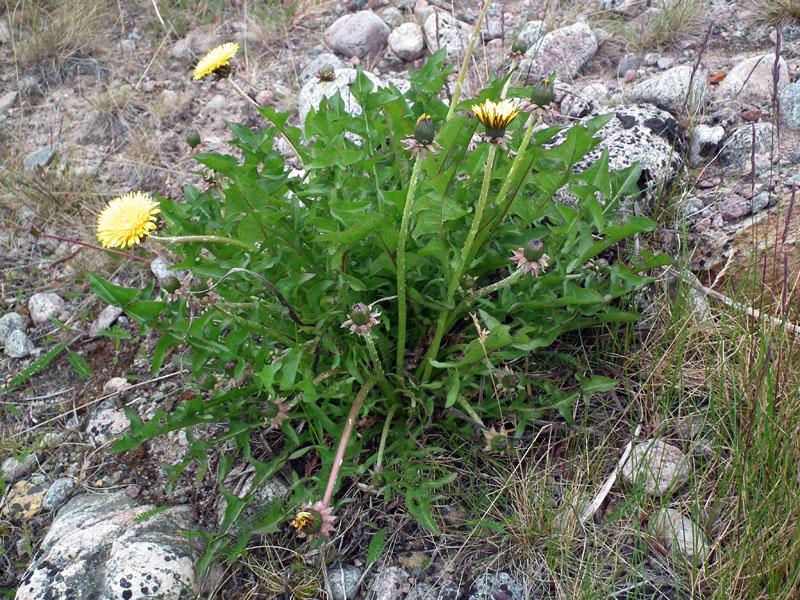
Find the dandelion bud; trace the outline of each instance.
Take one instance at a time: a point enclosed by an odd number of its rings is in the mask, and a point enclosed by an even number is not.
[[[201,137],[197,131],[192,131],[186,136],[185,140],[188,146],[192,148],[195,148],[200,145],[201,141]]]
[[[520,379],[518,375],[512,372],[505,372],[501,378],[500,382],[502,387],[507,390],[512,390],[517,388],[520,383]]]
[[[218,380],[217,380],[216,376],[209,374],[200,382],[200,387],[205,390],[209,390],[213,389],[216,385]]]
[[[334,68],[331,64],[326,64],[319,69],[316,75],[319,81],[324,82],[331,82],[335,80],[335,73]]]
[[[523,248],[523,254],[525,259],[530,262],[538,261],[544,254],[544,245],[542,241],[537,239],[531,239]]]
[[[350,317],[355,325],[360,326],[366,326],[370,321],[370,309],[365,303],[356,303],[351,308]]]
[[[162,288],[168,293],[172,294],[176,292],[181,287],[181,283],[176,277],[172,276],[162,282]]]
[[[515,54],[523,54],[528,50],[528,45],[526,41],[520,38],[518,38],[512,42],[511,52]]]
[[[530,100],[532,104],[542,107],[547,106],[552,102],[554,93],[555,72],[549,78],[545,78],[533,85],[531,92],[531,96]]]
[[[417,121],[414,130],[414,138],[421,144],[427,145],[431,143],[435,136],[435,130],[431,116],[427,114],[423,113]]]

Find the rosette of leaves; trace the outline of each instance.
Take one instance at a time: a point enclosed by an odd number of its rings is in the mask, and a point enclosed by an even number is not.
[[[231,123],[231,153],[193,155],[220,183],[204,191],[188,186],[181,201],[159,200],[171,235],[224,235],[252,245],[252,252],[221,245],[182,244],[171,249],[183,259],[175,268],[189,270],[196,278],[217,282],[214,299],[199,305],[190,295],[166,296],[152,286],[126,290],[92,275],[96,292],[160,335],[153,358],[153,372],[160,370],[174,347],[188,347],[187,365],[199,382],[212,373],[220,383],[212,390],[203,390],[169,414],[162,410],[146,423],[130,409],[131,431],[114,449],[125,450],[167,431],[185,427],[191,446],[185,461],[169,468],[174,479],[192,459],[204,465],[210,446],[230,441],[235,449],[220,463],[219,482],[239,455],[256,467],[258,484],[281,469],[294,490],[286,505],[275,505],[253,529],[260,532],[275,531],[301,502],[313,501],[331,469],[333,448],[354,395],[374,373],[364,342],[341,327],[352,304],[379,302],[380,322],[371,332],[392,393],[376,386],[364,402],[361,414],[370,415],[349,446],[342,475],[367,476],[384,496],[404,495],[409,511],[430,531],[438,530],[431,506],[439,487],[452,478],[429,462],[426,423],[435,410],[472,396],[489,370],[484,352],[495,366],[533,359],[563,333],[604,322],[636,319],[616,301],[649,282],[646,271],[662,261],[647,255],[608,264],[600,275],[585,266],[607,248],[655,225],[645,218],[619,216],[622,197],[637,193],[638,168],[610,173],[606,153],[590,168],[576,176],[571,167],[599,143],[593,136],[609,118],[601,117],[571,128],[560,146],[543,148],[559,129],[536,131],[503,198],[497,198],[515,155],[499,152],[489,184],[489,200],[466,272],[451,302],[446,293],[473,217],[474,203],[480,192],[489,144],[469,145],[479,123],[467,113],[476,99],[464,100],[451,121],[440,95],[447,73],[442,50],[411,78],[411,90],[404,94],[394,87],[378,89],[361,73],[350,88],[363,113],[351,116],[338,94],[307,115],[304,132],[287,125],[289,115],[264,107],[265,127],[256,131]],[[401,146],[422,112],[432,115],[442,152],[425,156],[412,212],[406,259],[409,324],[405,365],[395,365],[397,309],[391,298],[397,295],[395,253],[412,158]],[[540,239],[550,260],[546,272],[533,279],[527,277],[486,296],[477,292],[511,273],[510,253],[533,238]],[[568,393],[550,388],[546,404],[567,417],[578,396],[613,386],[613,381],[578,372],[579,386]],[[250,442],[253,434],[267,427],[264,408],[270,397],[292,400],[288,421],[268,433],[270,452]],[[521,387],[504,399],[503,411],[517,419],[516,436],[543,410]],[[432,328],[445,310],[448,314],[445,336],[426,378],[422,361]],[[295,175],[275,147],[279,136],[287,136],[299,150],[306,171]],[[512,123],[507,134],[509,149],[518,150],[526,122],[521,117]],[[250,498],[229,498],[225,526],[235,522]],[[497,98],[504,81],[495,81],[477,99]],[[571,207],[556,200],[556,191],[566,189],[578,200]],[[475,312],[488,335],[479,340],[468,314]],[[305,464],[316,453],[322,468],[307,478]],[[482,418],[496,417],[497,406],[473,407]],[[464,427],[451,416],[435,424],[436,429]],[[207,434],[202,425],[225,423],[225,433]],[[263,277],[271,287],[244,271],[229,271],[244,268]],[[385,434],[383,424],[390,413],[394,419]],[[531,90],[511,91],[526,98]]]

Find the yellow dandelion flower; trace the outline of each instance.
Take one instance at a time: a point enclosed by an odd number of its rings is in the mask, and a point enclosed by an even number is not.
[[[209,51],[196,65],[194,72],[193,80],[198,80],[208,75],[215,73],[223,77],[227,75],[229,68],[228,62],[235,56],[239,49],[239,44],[234,42],[227,42]]]
[[[141,192],[132,192],[111,200],[98,217],[97,237],[101,244],[106,247],[112,247],[123,248],[137,244],[152,231],[156,228],[156,216],[160,211],[159,204],[148,195]]]
[[[519,110],[513,100],[506,99],[496,103],[488,99],[481,104],[471,106],[472,110],[486,129],[487,138],[502,139],[509,124],[515,119],[519,112]]]

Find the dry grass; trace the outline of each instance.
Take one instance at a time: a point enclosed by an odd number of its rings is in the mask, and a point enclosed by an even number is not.
[[[36,66],[48,61],[59,63],[69,59],[80,58],[92,55],[102,49],[107,42],[109,20],[114,18],[111,0],[68,0],[48,2],[36,2],[32,0],[19,0],[15,5],[9,0],[5,0],[6,8],[12,30],[20,33],[15,42],[15,53],[18,61],[27,67]]]
[[[771,23],[782,24],[787,23],[796,24],[800,24],[800,0],[751,0],[752,7],[756,12],[760,19]]]
[[[600,24],[616,35],[632,49],[641,52],[647,52],[672,45],[682,38],[692,35],[699,35],[703,30],[702,24],[707,4],[701,0],[678,0],[674,2],[658,3],[651,13],[630,21],[607,13],[600,19]]]

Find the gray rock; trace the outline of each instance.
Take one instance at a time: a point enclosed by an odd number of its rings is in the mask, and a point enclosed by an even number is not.
[[[0,345],[4,345],[12,331],[25,331],[25,322],[22,316],[15,312],[11,312],[0,317]]]
[[[715,156],[720,143],[724,137],[725,131],[722,126],[712,126],[701,124],[694,129],[690,146],[689,157],[689,163],[692,167],[696,167],[711,159]]]
[[[361,576],[361,569],[353,565],[336,565],[328,569],[328,573],[331,591],[333,600],[346,600],[354,598]]]
[[[616,71],[616,77],[623,77],[628,70],[637,70],[641,64],[641,60],[637,54],[626,54],[619,62]]]
[[[647,205],[652,204],[659,193],[664,182],[674,176],[681,166],[681,148],[672,148],[677,138],[678,126],[677,122],[670,114],[651,105],[620,105],[612,108],[615,116],[595,135],[602,140],[597,147],[575,164],[574,171],[580,173],[598,160],[604,148],[609,148],[609,166],[613,171],[626,168],[638,161],[643,171],[639,181]],[[545,147],[563,142],[565,138],[564,134],[558,134]],[[574,197],[565,195],[558,198],[565,203],[574,203]],[[588,120],[592,116],[586,116],[580,122]]]
[[[640,0],[600,0],[600,6],[602,10],[615,12],[628,17],[638,17],[647,7],[647,3]]]
[[[534,48],[537,44],[548,32],[548,25],[543,21],[528,21],[520,32],[517,37],[523,41],[528,45],[528,48]]]
[[[665,547],[674,554],[681,556],[699,568],[706,559],[710,550],[705,534],[699,526],[676,510],[669,508],[661,508],[650,520],[649,525],[652,535],[662,541]]]
[[[777,202],[777,198],[773,197],[772,198],[768,192],[760,192],[751,198],[751,213],[755,214],[760,211]]]
[[[12,358],[22,358],[27,356],[35,350],[35,345],[27,336],[25,332],[21,330],[14,330],[9,335],[6,340],[4,351],[6,355]]]
[[[661,57],[657,60],[656,65],[660,70],[666,70],[672,68],[674,65],[675,60],[671,57]]]
[[[639,443],[634,447],[628,460],[623,467],[621,473],[624,480],[631,484],[642,485],[646,493],[653,495],[663,495],[675,489],[681,485],[689,478],[690,472],[689,460],[679,449],[658,439],[654,439],[647,442]]]
[[[151,271],[156,278],[161,281],[168,278],[172,276],[172,274],[169,270],[169,264],[162,258],[159,257],[150,262],[150,267]]]
[[[658,52],[651,52],[645,54],[643,58],[643,62],[645,66],[656,66],[661,56]]]
[[[81,495],[70,500],[59,512],[22,579],[16,595],[16,600],[39,600],[43,598],[85,600],[96,598],[137,600],[156,597],[174,600],[189,600],[196,597],[201,588],[195,574],[195,563],[202,545],[197,539],[181,535],[182,531],[195,531],[194,509],[188,506],[178,506],[137,521],[155,506],[138,504],[123,493],[102,495]]]
[[[457,63],[464,54],[467,48],[472,29],[469,25],[457,20],[448,13],[436,11],[428,16],[424,23],[423,29],[427,46],[431,53],[438,51],[442,46],[446,46],[446,63]]]
[[[572,25],[549,32],[542,38],[541,43],[529,48],[518,66],[518,70],[522,73],[529,73],[529,80],[548,76],[555,71],[559,79],[570,80],[577,76],[582,68],[592,59],[597,51],[598,45],[593,32],[585,22],[578,22]]]
[[[0,114],[6,113],[10,109],[15,105],[17,101],[18,95],[17,91],[13,90],[6,93],[0,97]]]
[[[389,26],[379,17],[369,9],[355,13],[345,14],[332,24],[325,32],[324,39],[330,48],[348,58],[354,56],[361,58],[377,55],[386,45],[390,30]]]
[[[41,292],[32,295],[28,302],[28,308],[30,317],[34,324],[38,326],[46,322],[51,318],[59,318],[64,312],[65,308],[65,304],[62,298],[55,293],[51,292]]]
[[[800,164],[800,150],[794,150],[790,152],[789,158],[790,162],[792,165],[796,165]]]
[[[23,168],[25,172],[33,172],[39,167],[44,167],[50,164],[55,156],[56,152],[54,147],[50,146],[47,146],[39,150],[28,154],[23,160]]]
[[[800,81],[797,81],[785,87],[779,95],[781,114],[781,122],[788,130],[800,130]]]
[[[361,115],[362,109],[349,90],[356,78],[357,70],[350,68],[344,68],[334,70],[334,81],[328,82],[321,82],[315,79],[307,81],[300,92],[298,102],[299,120],[303,128],[307,115],[312,108],[317,110],[323,98],[328,98],[339,92],[346,110],[353,115]],[[376,76],[367,71],[363,71],[364,75],[369,78],[376,87],[385,87],[383,82]]]
[[[122,409],[118,409],[109,403],[103,403],[94,411],[88,420],[85,427],[85,432],[91,444],[96,448],[111,440],[118,434],[126,430],[129,426],[129,422]]]
[[[406,61],[412,61],[422,56],[425,45],[422,29],[415,23],[411,22],[407,22],[392,31],[388,38],[388,44],[390,48],[397,56]]]
[[[217,112],[222,110],[226,108],[229,104],[228,97],[224,94],[215,94],[206,102],[205,106],[206,110],[210,112]]]
[[[383,9],[379,12],[379,15],[388,26],[392,29],[399,27],[403,22],[403,16],[401,11],[396,7],[390,6]]]
[[[111,327],[115,321],[119,318],[123,311],[123,309],[119,307],[109,305],[105,307],[98,317],[94,321],[90,327],[89,333],[90,337],[96,337],[103,331]]]
[[[67,501],[75,486],[73,478],[59,478],[53,482],[45,495],[42,504],[42,508],[46,510],[52,510],[62,505]]]
[[[19,79],[18,86],[19,91],[22,96],[29,99],[32,99],[43,95],[43,91],[40,79],[32,75],[27,75]]]
[[[372,600],[399,600],[403,595],[403,587],[407,582],[409,575],[404,569],[396,566],[389,566],[381,569],[377,572],[372,582],[368,596]]]
[[[706,84],[705,72],[698,70],[692,78],[693,68],[688,66],[678,66],[641,82],[636,85],[631,93],[631,97],[633,101],[653,104],[663,109],[677,113],[681,112],[685,103],[690,115],[702,106],[702,101],[705,94]]]
[[[492,40],[499,39],[503,37],[504,30],[502,21],[496,18],[486,18],[482,24],[480,31],[483,42],[488,42]]]
[[[519,600],[523,600],[529,597],[524,586],[513,578],[507,572],[500,572],[495,574],[485,573],[476,578],[467,599],[470,600],[494,600],[499,597],[504,599]]]
[[[13,482],[27,474],[30,470],[31,465],[35,462],[36,458],[35,454],[28,454],[21,461],[12,456],[5,459],[0,466],[0,477],[4,478],[7,484],[13,483]]]
[[[773,68],[775,60],[774,54],[765,54],[748,58],[734,66],[717,88],[717,99],[724,101],[736,101],[760,106],[771,101],[773,89]],[[789,83],[788,68],[785,60],[781,58],[779,64],[778,92],[780,93]]]
[[[598,113],[602,107],[604,99],[608,96],[609,90],[605,85],[599,82],[594,82],[584,86],[578,93],[567,94],[560,104],[561,112],[566,115],[575,118],[583,117],[591,113]]]
[[[310,80],[317,78],[317,73],[324,67],[330,65],[333,69],[346,68],[347,66],[342,60],[335,55],[330,53],[321,53],[310,62],[302,71],[300,75],[300,80],[301,84],[304,84]]]
[[[4,44],[8,43],[11,39],[11,29],[8,23],[4,18],[0,22],[0,44]]]
[[[776,128],[770,123],[762,122],[760,123],[753,123],[739,127],[732,131],[725,141],[719,154],[719,160],[722,165],[735,167],[746,172],[750,171],[753,155],[756,167],[768,166],[770,162],[769,153],[772,145],[776,143]],[[772,159],[777,161],[777,155]],[[755,146],[752,142],[755,137]]]

